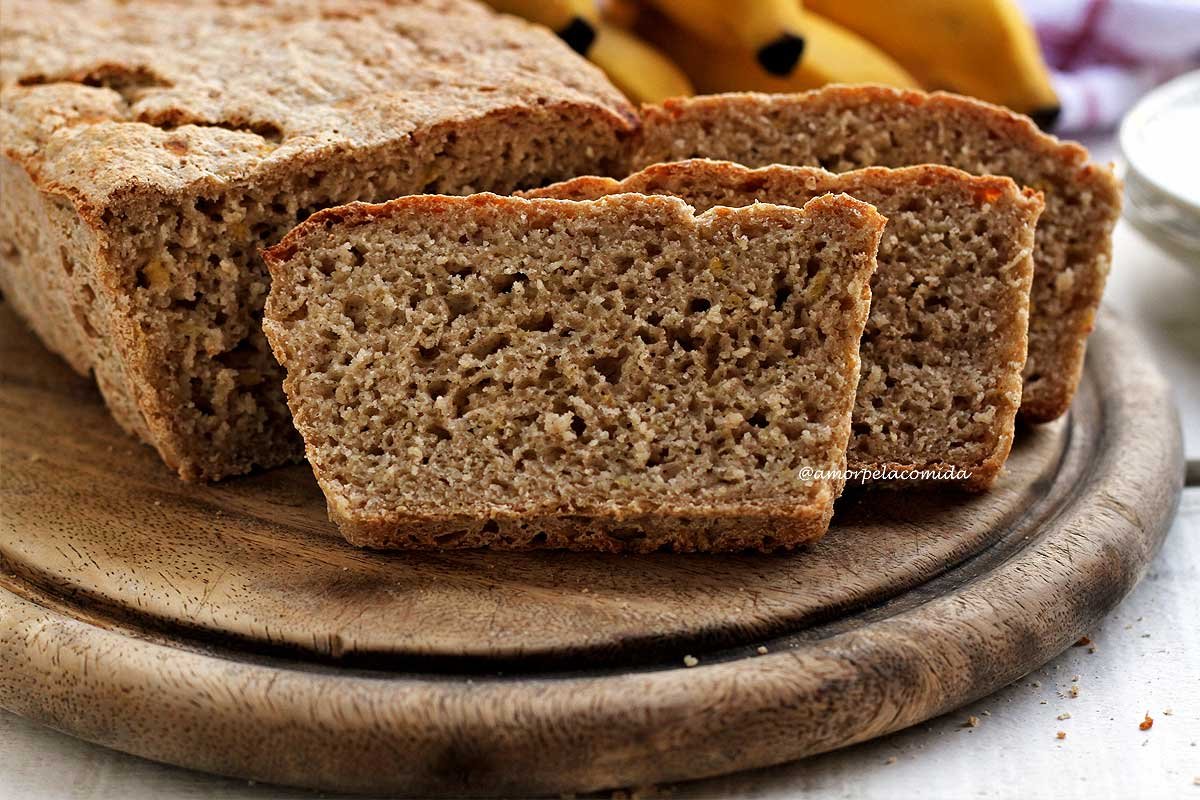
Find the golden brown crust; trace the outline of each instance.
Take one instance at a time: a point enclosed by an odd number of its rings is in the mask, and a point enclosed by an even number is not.
[[[642,107],[643,131],[632,161],[633,168],[697,156],[712,157],[758,166],[768,163],[826,163],[837,172],[872,164],[895,166],[938,161],[976,173],[1004,174],[1045,194],[1047,206],[1038,231],[1029,352],[1020,416],[1030,422],[1049,422],[1067,411],[1081,375],[1087,335],[1091,332],[1111,260],[1111,233],[1120,212],[1121,185],[1111,168],[1090,162],[1085,147],[1042,133],[1030,119],[998,106],[941,91],[932,93],[867,85],[830,87],[793,95],[729,94],[667,100],[662,105]],[[958,129],[966,134],[956,145],[938,150],[937,134]],[[871,145],[866,156],[849,147],[860,136]],[[897,120],[908,123],[925,133],[902,130]],[[868,120],[888,120],[871,130]],[[720,123],[729,123],[734,132],[720,131]]]
[[[186,479],[213,479],[291,460],[300,454],[278,383],[278,371],[256,326],[267,273],[255,254],[318,206],[422,191],[509,190],[578,171],[565,155],[576,151],[592,171],[623,161],[626,137],[637,127],[634,112],[598,71],[546,31],[463,0],[280,0],[230,5],[149,0],[142,3],[3,0],[4,58],[0,63],[0,131],[6,167],[34,188],[0,217],[0,284],[48,343],[81,371],[93,371],[114,414],[124,427],[150,443]],[[35,235],[25,219],[51,217],[50,231]],[[525,141],[530,150],[518,164],[502,161]],[[47,266],[62,276],[60,281],[38,277]],[[52,322],[32,318],[36,308],[55,315]],[[16,245],[40,237],[39,249]]]

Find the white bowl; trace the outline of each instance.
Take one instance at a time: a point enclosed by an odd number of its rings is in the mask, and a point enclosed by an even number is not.
[[[1119,142],[1127,167],[1126,175],[1125,216],[1138,230],[1169,253],[1200,269],[1200,71],[1194,71],[1172,80],[1147,95],[1127,114],[1120,127]]]

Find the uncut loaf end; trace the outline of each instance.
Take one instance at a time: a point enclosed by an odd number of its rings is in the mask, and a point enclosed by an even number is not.
[[[627,159],[628,139],[638,125],[633,110],[601,74],[548,31],[467,0],[264,0],[252,3],[92,0],[0,0],[4,57],[0,61],[0,180],[0,291],[45,343],[81,373],[92,373],[117,422],[152,446],[185,479],[215,479],[297,459],[302,451],[282,393],[282,374],[261,332],[260,315],[270,281],[258,253],[318,209],[358,200],[380,201],[414,193],[508,192],[579,174],[610,171]]]
[[[1043,204],[1036,192],[1020,189],[1008,178],[974,176],[956,169],[930,165],[895,169],[871,168],[838,174],[811,167],[774,166],[752,169],[726,162],[693,160],[652,166],[621,181],[601,177],[580,178],[524,193],[528,196],[591,199],[622,192],[677,196],[701,211],[716,206],[740,207],[756,202],[799,206],[824,193],[843,192],[873,205],[888,218],[872,283],[872,309],[861,345],[862,365],[848,456],[851,469],[907,473],[908,477],[963,475],[962,484],[977,490],[993,483],[1009,453],[1022,391],[1035,228]]]
[[[1120,212],[1121,187],[1110,167],[1092,162],[1083,146],[1042,133],[1030,119],[993,105],[945,92],[928,93],[869,85],[835,86],[793,95],[731,94],[679,99],[643,108],[643,135],[633,158],[634,168],[698,157],[726,160],[754,167],[782,164],[818,166],[837,173],[872,166],[899,167],[930,163],[947,165],[980,175],[1003,175],[1044,194],[1045,208],[1037,224],[1028,350],[1020,415],[1031,423],[1051,421],[1067,411],[1081,376],[1087,337],[1093,327],[1110,264],[1112,231]]]
[[[837,475],[806,476],[801,469],[842,470],[859,365],[858,344],[869,306],[869,281],[884,220],[872,207],[845,196],[818,197],[802,209],[762,204],[701,214],[674,198],[624,194],[589,202],[473,196],[404,198],[382,205],[355,204],[317,214],[265,254],[273,279],[263,327],[286,373],[285,391],[332,518],[349,541],[362,546],[416,548],[561,548],[641,552],[787,549],[824,533],[843,482]]]

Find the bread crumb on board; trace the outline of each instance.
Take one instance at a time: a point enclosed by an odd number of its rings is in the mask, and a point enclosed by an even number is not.
[[[1060,721],[1070,719],[1072,715],[1068,712],[1065,712],[1059,715],[1055,718]]]
[[[1056,738],[1059,740],[1064,740],[1067,735],[1065,731],[1060,730],[1056,734]]]
[[[970,728],[977,728],[980,724],[980,720],[977,716],[971,715],[967,717],[967,718],[961,727]]]
[[[1147,731],[1151,729],[1154,723],[1153,718],[1146,712],[1143,720],[1139,725],[1139,730],[1143,731]]]
[[[765,645],[761,645],[756,648],[756,653],[759,655],[766,655],[769,651]]]
[[[697,666],[699,663],[699,659],[692,655],[688,654],[683,657],[683,662],[685,666],[689,668]]]

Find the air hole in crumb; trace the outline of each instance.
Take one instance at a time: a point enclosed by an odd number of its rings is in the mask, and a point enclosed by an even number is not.
[[[749,418],[748,422],[751,426],[762,429],[767,427],[768,421],[764,412],[758,411]]]
[[[60,256],[63,269],[66,275],[69,276],[73,275],[75,265],[73,260],[69,255],[65,246],[60,247]]]
[[[684,333],[676,333],[673,337],[674,344],[676,344],[685,352],[691,352],[697,349],[697,345],[695,339],[689,335]]]
[[[427,389],[428,396],[435,400],[445,395],[448,390],[448,383],[444,380],[437,380],[430,383]]]
[[[493,520],[488,520],[481,528],[481,533],[497,533],[499,530],[499,525],[497,521]]]
[[[789,287],[784,286],[776,290],[774,300],[774,307],[776,311],[781,311],[790,297],[791,291]]]
[[[528,277],[525,273],[519,272],[502,276],[496,279],[493,284],[494,291],[499,294],[505,294],[510,293],[516,284],[528,281]]]
[[[815,256],[811,256],[807,261],[806,266],[806,285],[811,286],[814,280],[821,271],[821,259]]]
[[[660,340],[653,329],[646,327],[641,327],[636,335],[642,342],[648,345],[655,344]]]
[[[418,346],[418,356],[420,360],[427,363],[435,360],[441,355],[442,351],[441,346],[436,344],[428,347]]]
[[[452,322],[458,318],[472,311],[476,308],[475,298],[471,295],[467,294],[457,294],[447,298],[447,303],[449,319],[448,321]]]
[[[525,331],[548,332],[554,327],[554,319],[552,315],[547,312],[538,317],[527,320],[521,323],[520,328]]]
[[[215,222],[222,222],[223,218],[225,205],[224,199],[220,197],[214,198],[199,197],[194,202],[194,208],[209,219]]]
[[[446,441],[451,439],[451,434],[445,427],[438,425],[432,425],[428,428],[428,432],[434,436],[438,441]]]
[[[73,313],[78,323],[88,338],[97,338],[98,334],[96,330],[91,324],[84,309],[78,305],[73,305],[72,308]]]
[[[689,313],[703,313],[707,311],[711,308],[711,302],[704,298],[693,298],[689,305]]]
[[[487,336],[481,339],[470,348],[470,352],[477,358],[484,359],[492,355],[509,346],[511,341],[507,334],[500,333]]]
[[[586,430],[587,428],[586,422],[580,417],[576,415],[573,418],[570,427],[577,437],[582,435]]]
[[[601,357],[595,361],[593,366],[604,378],[610,384],[617,384],[620,380],[624,364],[627,356],[621,355]]]

